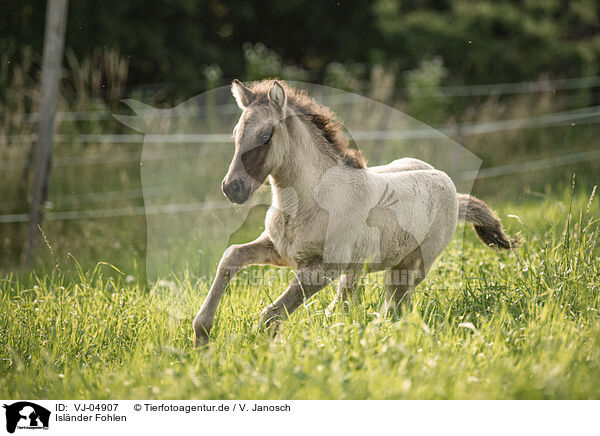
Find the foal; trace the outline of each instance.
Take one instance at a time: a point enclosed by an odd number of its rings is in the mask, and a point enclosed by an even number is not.
[[[347,300],[358,274],[364,271],[386,270],[385,312],[395,309],[425,277],[435,260],[451,240],[459,218],[473,223],[478,236],[488,245],[508,249],[512,246],[499,221],[485,203],[469,195],[457,194],[451,178],[424,162],[414,159],[400,159],[383,166],[368,168],[357,150],[350,149],[342,126],[333,113],[302,92],[297,91],[280,81],[266,80],[247,86],[234,79],[231,92],[243,113],[234,130],[235,154],[222,184],[223,193],[231,202],[243,204],[268,177],[272,192],[272,205],[267,213],[264,233],[252,242],[231,246],[224,252],[208,296],[194,319],[195,341],[197,346],[207,342],[219,302],[233,275],[248,264],[266,264],[294,267],[295,277],[283,294],[261,312],[261,323],[274,332],[281,321],[331,281],[339,278],[338,290],[330,308]]]

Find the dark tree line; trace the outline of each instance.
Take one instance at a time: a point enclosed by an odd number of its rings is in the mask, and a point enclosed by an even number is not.
[[[400,73],[416,66],[422,60],[441,57],[448,72],[447,84],[473,84],[537,79],[543,75],[554,77],[569,77],[600,74],[600,4],[594,0],[563,1],[555,0],[522,1],[504,0],[468,1],[418,0],[285,0],[238,1],[224,0],[106,0],[100,1],[78,0],[70,3],[66,45],[81,59],[98,47],[117,47],[123,56],[129,57],[129,85],[173,81],[189,89],[200,90],[206,85],[202,72],[206,65],[219,65],[223,80],[245,76],[247,67],[243,51],[244,43],[260,42],[280,56],[283,64],[302,67],[314,81],[322,80],[327,65],[335,61],[343,64],[384,65]],[[0,5],[0,49],[4,57],[17,64],[25,47],[33,47],[34,53],[40,53],[43,39],[45,0],[4,0]]]

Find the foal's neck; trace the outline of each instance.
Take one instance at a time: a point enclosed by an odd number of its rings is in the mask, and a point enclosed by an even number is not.
[[[272,206],[292,216],[299,212],[308,213],[319,206],[315,198],[315,187],[320,183],[327,171],[339,163],[335,157],[327,153],[318,142],[321,138],[307,137],[294,144],[290,148],[281,168],[271,174],[270,178],[273,194]]]

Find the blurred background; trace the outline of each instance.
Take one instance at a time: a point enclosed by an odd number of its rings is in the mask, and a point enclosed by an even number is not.
[[[420,1],[398,0],[312,1],[302,0],[249,2],[172,0],[72,1],[68,8],[50,182],[44,205],[43,241],[35,260],[37,268],[51,268],[74,257],[84,268],[102,260],[143,277],[146,245],[146,226],[140,168],[143,136],[117,121],[111,114],[133,114],[121,99],[133,99],[158,108],[171,108],[196,95],[228,84],[235,78],[249,81],[272,77],[320,84],[362,95],[399,110],[444,133],[484,161],[473,191],[491,204],[530,202],[569,191],[574,172],[578,183],[589,191],[597,182],[600,157],[600,6],[595,0],[481,1]],[[15,271],[20,267],[25,243],[39,115],[41,70],[46,12],[45,0],[3,0],[0,9],[0,271]],[[230,134],[232,128],[214,119],[214,133]],[[233,145],[219,144],[225,151],[224,165],[232,155]],[[172,194],[158,189],[150,194],[168,201]],[[366,156],[373,163],[401,156]],[[208,101],[216,118],[221,101]]]

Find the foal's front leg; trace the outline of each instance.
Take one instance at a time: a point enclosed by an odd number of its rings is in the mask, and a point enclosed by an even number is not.
[[[277,298],[274,302],[266,307],[261,314],[261,324],[264,326],[273,334],[277,332],[280,322],[284,320],[306,300],[311,297],[328,284],[332,278],[327,276],[321,265],[314,265],[301,268],[297,271],[295,277],[284,293]]]
[[[196,316],[193,323],[195,334],[195,345],[198,346],[205,344],[208,340],[208,336],[213,324],[216,311],[223,294],[229,283],[233,277],[239,270],[248,265],[255,264],[270,264],[278,266],[288,266],[287,261],[280,256],[275,249],[272,242],[268,236],[263,233],[259,238],[249,243],[230,246],[224,253],[218,266],[217,273],[210,290],[202,306]]]
[[[355,271],[348,271],[340,276],[335,296],[325,311],[326,315],[329,316],[333,314],[338,304],[342,304],[342,311],[346,312],[349,306],[350,298],[354,299],[355,287]]]

